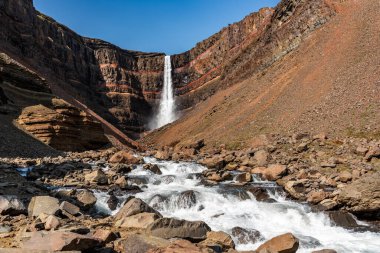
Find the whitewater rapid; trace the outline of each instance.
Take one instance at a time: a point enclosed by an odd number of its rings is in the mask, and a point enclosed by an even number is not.
[[[214,186],[203,186],[199,174],[207,168],[200,165],[192,163],[165,161],[158,161],[153,158],[145,158],[145,162],[159,165],[163,175],[156,175],[140,166],[128,174],[129,182],[140,186],[143,191],[134,195],[145,201],[159,211],[165,216],[194,221],[199,220],[205,221],[214,231],[223,231],[230,234],[233,227],[239,227],[258,230],[265,239],[253,244],[239,244],[234,237],[237,250],[254,250],[264,241],[281,234],[290,232],[300,239],[300,249],[296,252],[308,253],[314,250],[330,248],[338,252],[367,253],[378,253],[380,248],[380,233],[368,232],[354,232],[333,225],[326,214],[312,212],[310,206],[287,200],[280,194],[270,191],[271,198],[276,201],[272,203],[258,202],[250,192],[243,192],[237,193],[225,187],[235,182],[228,182]],[[105,193],[96,192],[98,198],[97,207],[100,211],[110,214],[115,214],[118,210],[111,212],[108,208],[106,202],[109,196]],[[196,203],[191,203],[187,200],[180,197],[180,194],[190,190],[195,192],[196,198]],[[125,200],[128,196],[118,197],[121,201]],[[267,182],[261,182],[256,180],[255,184],[265,183],[270,186]],[[123,205],[119,204],[118,209]]]
[[[164,83],[159,106],[159,110],[153,128],[159,128],[176,120],[175,107],[175,102],[173,88],[172,76],[171,57],[169,56],[165,56],[164,63]]]

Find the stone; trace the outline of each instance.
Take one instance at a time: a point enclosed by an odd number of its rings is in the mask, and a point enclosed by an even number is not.
[[[254,244],[264,239],[260,232],[256,230],[252,229],[246,229],[239,227],[236,227],[232,228],[232,236],[236,239],[239,244]]]
[[[263,179],[271,181],[275,181],[275,180],[279,179],[287,174],[287,168],[285,165],[275,164],[271,164],[273,165],[269,165],[268,168],[263,167],[259,167],[255,168],[252,170],[251,171],[252,174],[260,174]]]
[[[167,247],[170,243],[169,241],[162,238],[147,235],[143,234],[128,234],[124,236],[123,237],[123,238],[115,241],[114,244],[114,248],[117,252],[130,253],[145,253],[149,251],[147,250],[163,248]]]
[[[237,175],[235,179],[237,182],[242,183],[247,183],[252,181],[252,177],[250,173],[243,173],[238,175]]]
[[[375,146],[371,146],[365,156],[365,158],[368,162],[369,161],[373,158],[380,158],[380,147]]]
[[[269,154],[267,151],[263,150],[258,150],[258,151],[254,153],[254,158],[256,161],[258,166],[263,167],[261,166],[266,166],[268,164],[268,160]]]
[[[358,227],[358,225],[353,215],[347,212],[343,211],[331,211],[329,212],[328,213],[329,217],[334,224],[345,228],[350,229]]]
[[[120,219],[115,222],[115,227],[130,228],[146,228],[156,220],[162,217],[160,217],[160,216],[155,213],[141,213],[137,214]]]
[[[42,213],[44,213],[48,215],[55,215],[60,208],[59,205],[59,200],[55,198],[48,196],[36,196],[31,199],[31,200],[28,207],[28,215],[31,217],[37,217]]]
[[[207,253],[216,252],[214,251],[209,249],[198,244],[198,245],[193,244],[190,242],[186,240],[176,240],[172,242],[171,243],[171,244],[165,248],[153,249],[148,250],[147,253]]]
[[[305,197],[304,195],[305,191],[305,187],[303,181],[299,180],[297,181],[290,181],[286,182],[284,188],[287,193],[289,193],[289,195],[296,199],[304,199]]]
[[[307,201],[313,204],[317,204],[322,201],[328,197],[328,193],[323,191],[316,191],[314,190],[310,192],[309,193],[307,196]]]
[[[60,221],[57,217],[53,215],[50,215],[46,218],[45,223],[45,230],[56,230],[60,225]]]
[[[339,179],[340,181],[345,183],[352,180],[352,174],[350,172],[346,171],[342,172],[339,175]]]
[[[322,211],[326,211],[331,210],[338,206],[338,203],[335,201],[331,199],[326,199],[322,200],[319,204],[320,208]]]
[[[169,160],[171,157],[171,155],[169,151],[167,150],[160,150],[162,151],[157,151],[154,156],[156,158],[160,160]]]
[[[148,170],[155,174],[160,175],[162,174],[161,170],[159,169],[158,165],[154,164],[155,165],[151,164],[145,164],[143,167],[143,169]]]
[[[95,205],[97,201],[97,199],[93,193],[94,192],[92,192],[88,190],[80,190],[76,195],[77,202],[80,207],[84,210],[88,210],[89,209]]]
[[[141,213],[154,213],[161,217],[162,217],[160,213],[159,213],[147,204],[140,199],[136,198],[132,198],[124,204],[124,205],[115,216],[115,221],[134,215]]]
[[[115,182],[115,184],[119,186],[122,189],[126,189],[128,185],[128,183],[125,177],[126,176],[122,176],[118,178]]]
[[[119,203],[119,199],[113,194],[112,193],[107,201],[107,204],[111,211],[112,209],[112,211],[116,210]]]
[[[14,216],[22,214],[27,214],[27,211],[25,206],[23,202],[17,198],[12,196],[0,196],[0,214],[3,215],[9,215]]]
[[[70,232],[55,231],[47,232],[41,232],[33,232],[30,239],[24,242],[22,246],[23,249],[33,250],[48,251],[69,251],[73,250],[82,251],[93,249],[95,247],[100,245],[100,241],[94,237],[82,235]]]
[[[378,213],[380,212],[380,173],[378,172],[371,174],[367,174],[356,180],[350,184],[342,188],[337,198],[338,204],[343,205],[346,210],[351,212],[356,215],[368,217],[378,217]]]
[[[113,163],[132,164],[138,164],[142,163],[142,158],[140,157],[135,156],[131,153],[128,151],[123,150],[116,153],[109,159],[109,163]]]
[[[118,237],[119,236],[110,230],[106,229],[96,229],[96,230],[92,235],[93,237],[106,244],[116,240]]]
[[[365,156],[368,151],[368,148],[359,146],[355,151],[356,154],[363,156]]]
[[[209,169],[214,169],[219,170],[225,167],[225,162],[223,158],[218,156],[213,156],[215,157],[203,159],[199,161],[198,162],[203,165],[207,167]]]
[[[95,183],[93,184],[103,185],[107,185],[108,183],[108,178],[105,173],[100,169],[98,169],[90,173],[85,175],[85,183],[90,184]]]
[[[155,236],[167,239],[174,238],[181,238],[193,241],[199,241],[203,240],[207,238],[207,232],[211,231],[210,227],[204,222],[200,221],[193,221],[179,220],[171,218],[160,218],[152,223],[147,229],[147,232],[152,235]]]
[[[299,241],[293,234],[289,233],[285,234],[283,234],[273,238],[265,242],[265,243],[258,247],[257,252],[260,252],[266,250],[270,252],[285,253],[294,253],[298,250],[299,246]]]
[[[63,201],[60,206],[60,210],[63,210],[61,211],[66,212],[70,214],[75,216],[75,215],[79,214],[80,210],[80,208],[74,205],[69,202],[65,201]]]
[[[187,190],[189,191],[182,192],[178,197],[177,202],[177,206],[180,208],[190,208],[196,205],[197,201],[197,197],[196,192],[192,190]]]
[[[224,251],[229,249],[233,249],[235,248],[235,244],[231,236],[224,232],[220,231],[216,232],[214,231],[210,231],[208,232],[207,233],[207,239],[201,242],[201,245],[210,246],[217,245],[221,246],[221,247]]]

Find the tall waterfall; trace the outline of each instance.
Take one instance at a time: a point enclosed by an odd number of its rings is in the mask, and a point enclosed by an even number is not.
[[[173,91],[172,80],[172,75],[171,60],[170,56],[165,56],[164,75],[164,84],[163,88],[159,107],[159,111],[156,119],[155,128],[158,128],[163,126],[174,121],[176,119],[175,110],[175,103]]]

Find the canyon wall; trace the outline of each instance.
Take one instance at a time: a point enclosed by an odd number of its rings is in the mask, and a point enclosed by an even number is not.
[[[155,113],[163,83],[164,53],[147,53],[125,50],[101,40],[82,37],[63,25],[35,10],[31,0],[0,0],[0,19],[3,24],[0,28],[0,46],[1,50],[30,68],[46,79],[53,93],[67,100],[78,101],[133,138],[138,138],[139,134],[144,131],[151,116]],[[265,8],[246,17],[241,21],[231,25],[198,44],[192,50],[172,56],[173,78],[178,107],[181,110],[189,108],[216,92],[268,66],[296,47],[305,35],[327,21],[333,12],[329,5],[324,1],[283,0],[275,9]]]

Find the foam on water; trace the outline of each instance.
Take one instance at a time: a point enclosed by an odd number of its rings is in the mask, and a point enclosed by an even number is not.
[[[192,163],[181,163],[158,161],[152,158],[145,158],[146,162],[157,164],[162,171],[162,175],[155,175],[140,166],[129,174],[129,176],[147,176],[148,183],[141,193],[135,195],[156,208],[165,216],[189,220],[204,220],[213,230],[231,233],[232,228],[237,226],[248,229],[255,229],[261,232],[266,240],[281,234],[290,232],[300,239],[301,245],[299,252],[310,252],[317,249],[330,248],[342,252],[378,253],[380,248],[380,234],[371,232],[354,232],[332,225],[328,217],[323,213],[312,212],[309,206],[287,200],[279,194],[272,194],[271,197],[277,201],[273,203],[258,202],[249,192],[250,198],[244,200],[233,194],[228,194],[228,190],[221,192],[223,186],[206,187],[200,183],[200,179],[196,174],[206,169],[200,165]],[[180,201],[180,193],[190,190],[195,191],[196,202],[193,206]],[[237,244],[237,250],[255,250],[262,242],[254,244]],[[107,211],[106,201],[107,197],[104,192],[98,204],[101,209]],[[164,202],[159,195],[165,198]]]

